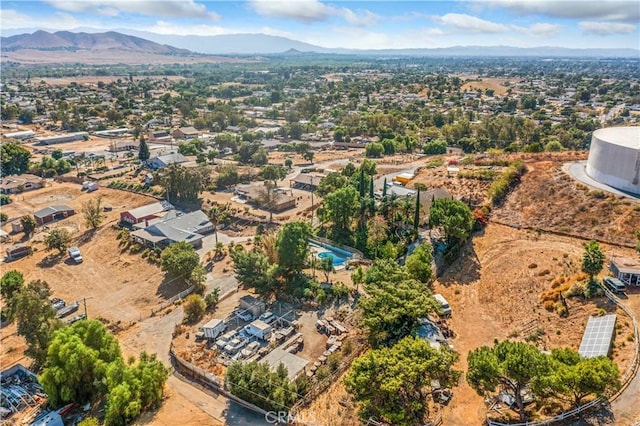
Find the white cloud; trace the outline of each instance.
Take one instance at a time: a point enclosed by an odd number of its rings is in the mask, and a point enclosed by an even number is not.
[[[219,26],[201,25],[179,25],[175,23],[163,21],[157,21],[154,25],[141,28],[141,30],[165,35],[191,35],[212,36],[232,33],[232,31]]]
[[[135,14],[149,16],[191,18],[196,18],[212,20],[218,20],[221,18],[214,12],[208,11],[206,6],[193,0],[164,0],[160,1],[144,0],[45,0],[50,4],[56,8],[72,12],[94,13],[109,16],[116,16],[121,13]]]
[[[502,7],[522,15],[535,14],[540,14],[558,18],[575,19],[596,19],[609,21],[640,22],[640,7],[637,0],[611,0],[583,1],[569,0],[565,1],[555,0],[493,0],[488,2],[490,5]]]
[[[293,1],[267,0],[252,0],[248,3],[252,9],[261,15],[291,19],[306,23],[325,21],[331,17],[337,16],[342,18],[351,25],[361,27],[375,24],[380,20],[379,16],[367,10],[360,10],[354,11],[347,8],[339,8],[325,4],[318,0],[297,0]]]
[[[503,33],[509,31],[509,27],[505,25],[496,23],[465,14],[450,13],[442,16],[436,16],[432,19],[436,22],[470,32],[477,33]]]
[[[528,30],[532,35],[540,37],[552,37],[559,34],[564,25],[545,23],[537,23],[530,26]]]
[[[82,24],[71,15],[63,12],[58,12],[47,18],[46,22],[43,22],[42,18],[29,16],[12,9],[0,9],[0,21],[2,28],[6,29],[19,28],[35,28],[44,27],[55,30],[66,30],[78,27]]]
[[[636,25],[612,22],[602,22],[584,21],[579,23],[580,29],[586,34],[591,34],[603,36],[618,34],[626,34],[636,32],[638,29]]]
[[[253,10],[261,15],[287,18],[307,23],[319,21],[323,21],[333,14],[334,9],[316,0],[304,1],[280,1],[254,0],[249,3]]]

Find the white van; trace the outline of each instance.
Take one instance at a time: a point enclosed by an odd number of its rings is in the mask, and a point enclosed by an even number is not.
[[[450,316],[452,311],[448,302],[441,294],[434,294],[434,299],[441,305],[442,311],[441,316]]]

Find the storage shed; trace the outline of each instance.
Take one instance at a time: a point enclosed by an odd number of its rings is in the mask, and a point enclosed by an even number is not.
[[[38,225],[42,225],[64,219],[70,216],[75,214],[75,210],[69,206],[63,205],[59,205],[57,206],[50,206],[35,212],[34,215],[36,221]]]

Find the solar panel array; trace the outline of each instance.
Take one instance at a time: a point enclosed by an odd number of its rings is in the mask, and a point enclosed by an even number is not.
[[[590,317],[587,323],[578,352],[582,356],[588,358],[608,355],[614,333],[616,318],[616,314],[612,314],[599,317]]]

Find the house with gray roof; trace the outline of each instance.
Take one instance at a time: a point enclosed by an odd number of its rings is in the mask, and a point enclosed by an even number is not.
[[[166,213],[163,217],[139,223],[134,226],[134,230],[131,234],[135,241],[152,247],[165,246],[178,242],[187,242],[197,248],[201,248],[203,236],[214,231],[214,227],[205,213],[200,210],[185,214],[179,211],[173,210]]]
[[[151,169],[155,170],[165,168],[172,164],[179,164],[184,163],[189,161],[186,157],[179,153],[170,154],[159,156],[147,160],[147,164]]]
[[[56,206],[50,206],[37,211],[33,214],[38,225],[42,225],[64,219],[74,214],[75,214],[75,210],[69,206],[63,205]]]

